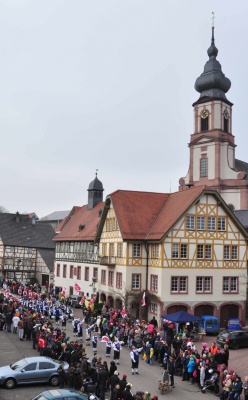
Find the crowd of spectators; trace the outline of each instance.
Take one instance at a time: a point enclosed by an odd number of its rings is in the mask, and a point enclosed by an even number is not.
[[[133,322],[123,310],[109,309],[105,303],[100,310],[93,310],[89,307],[82,307],[82,318],[74,318],[71,307],[65,298],[60,298],[49,286],[43,289],[38,286],[28,287],[18,286],[15,282],[3,282],[3,288],[0,294],[0,330],[4,330],[9,334],[16,334],[19,340],[27,340],[31,341],[33,349],[38,351],[42,355],[65,361],[70,365],[69,371],[65,372],[62,367],[58,370],[61,386],[96,394],[101,400],[105,400],[105,395],[110,389],[110,400],[130,400],[134,398],[131,389],[131,385],[127,380],[127,373],[120,377],[118,371],[121,355],[122,345],[130,348],[130,374],[139,374],[139,362],[146,362],[149,368],[155,364],[159,365],[168,372],[170,388],[175,388],[174,376],[180,377],[182,381],[198,385],[203,392],[214,375],[218,377],[210,388],[215,391],[219,391],[221,400],[236,400],[244,389],[245,400],[248,399],[248,376],[242,382],[241,378],[229,368],[229,353],[228,346],[224,347],[223,352],[214,341],[210,347],[204,342],[199,352],[196,348],[187,325],[181,325],[177,334],[173,324],[164,320],[163,331],[159,329],[157,320],[154,316],[149,323],[137,320]],[[106,350],[106,357],[114,358],[109,362],[97,356],[97,346],[100,341],[105,342]],[[66,324],[71,321],[73,328],[73,341],[66,335]],[[90,360],[86,353],[87,345],[91,345],[95,356]],[[135,397],[143,398],[148,395],[140,392]]]

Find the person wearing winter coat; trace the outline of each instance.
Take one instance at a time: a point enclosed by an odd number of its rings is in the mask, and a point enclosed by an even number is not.
[[[235,400],[239,398],[239,397],[242,392],[243,388],[243,384],[240,377],[238,376],[236,376],[235,381],[233,384],[232,389],[229,395],[229,399],[231,400]]]
[[[122,394],[122,399],[125,400],[133,400],[134,398],[132,393],[131,390],[132,385],[129,382],[126,386],[126,387]]]
[[[248,377],[247,375],[244,379],[243,385],[244,395],[244,399],[247,400],[248,400]]]
[[[121,384],[117,383],[116,384],[112,391],[111,392],[111,396],[110,400],[116,400],[120,399],[120,385]]]
[[[126,387],[127,383],[128,383],[127,380],[127,375],[124,374],[122,380],[120,380],[120,388],[121,396],[123,392]]]
[[[170,385],[173,389],[175,387],[174,384],[175,365],[174,359],[173,356],[170,355],[168,361],[167,366],[170,379]]]
[[[195,369],[195,365],[196,366],[194,358],[190,357],[190,360],[187,366],[188,376],[189,376],[190,384],[193,384],[193,373]]]
[[[229,374],[226,375],[226,380],[224,381],[224,385],[223,390],[221,394],[221,400],[226,400],[229,396],[230,390],[231,392],[232,384],[231,375]]]

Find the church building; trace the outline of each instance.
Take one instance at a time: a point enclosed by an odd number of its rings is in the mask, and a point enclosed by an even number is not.
[[[207,51],[209,58],[205,65],[203,73],[198,77],[195,83],[195,90],[200,93],[199,99],[193,104],[194,112],[194,131],[191,136],[189,145],[190,151],[190,156],[189,169],[187,175],[179,180],[179,190],[185,190],[191,187],[206,185],[218,191],[218,192],[229,206],[232,210],[241,210],[248,209],[248,163],[242,161],[235,158],[235,139],[232,128],[232,108],[233,104],[227,99],[226,94],[231,86],[231,81],[222,73],[221,65],[217,59],[218,50],[215,45],[214,30],[212,26],[212,36],[211,45]]]

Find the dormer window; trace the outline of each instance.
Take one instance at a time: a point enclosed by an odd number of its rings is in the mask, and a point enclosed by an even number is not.
[[[209,112],[205,109],[201,112],[201,132],[203,132],[208,131],[209,127],[208,129]]]
[[[223,127],[225,132],[228,133],[229,129],[229,114],[227,110],[228,109],[225,109],[223,115]]]

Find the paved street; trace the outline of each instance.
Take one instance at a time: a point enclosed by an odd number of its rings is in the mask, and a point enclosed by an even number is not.
[[[124,347],[121,353],[119,370],[121,378],[124,373],[127,374],[127,380],[133,384],[132,390],[134,394],[138,390],[149,391],[153,397],[154,394],[161,398],[163,396],[159,393],[157,383],[162,374],[162,370],[156,362],[154,366],[147,365],[144,361],[140,360],[140,366],[139,371],[140,375],[131,376],[129,349]],[[18,336],[11,333],[0,332],[0,348],[1,352],[0,365],[10,364],[25,356],[31,356],[39,354],[32,349],[32,345],[30,341],[19,341]],[[175,389],[165,394],[165,397],[177,399],[192,400],[198,399],[202,397],[206,400],[209,399],[215,399],[214,395],[210,393],[202,394],[196,386],[190,385],[186,382],[182,382],[180,377],[175,377]],[[22,386],[10,391],[0,387],[0,400],[13,400],[15,399],[29,400],[39,393],[51,387],[42,385],[36,385],[32,387],[28,386],[22,387]],[[236,351],[230,350],[230,367],[242,375],[242,379],[248,372],[248,364],[247,359],[248,353],[248,349],[241,349]],[[98,355],[105,359],[105,343],[98,343]],[[90,360],[93,356],[92,347],[87,347],[87,353]],[[68,324],[67,332],[73,341],[71,324]],[[75,310],[76,315],[81,316],[81,310]],[[206,341],[211,342],[214,338],[208,337]],[[201,350],[201,343],[197,344],[197,348]],[[244,373],[240,373],[243,369]]]

